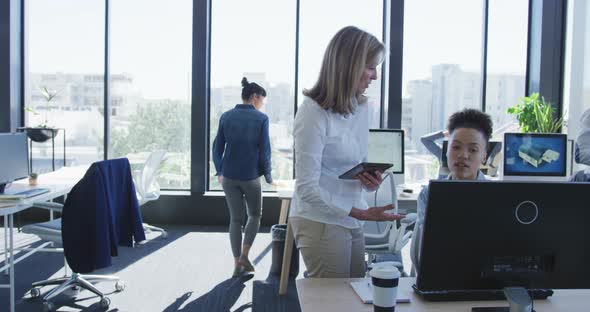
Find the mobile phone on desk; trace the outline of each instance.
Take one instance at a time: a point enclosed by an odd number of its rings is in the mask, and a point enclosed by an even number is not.
[[[471,311],[474,312],[508,312],[510,311],[509,307],[473,307]],[[532,311],[534,312],[534,310]]]
[[[339,176],[339,179],[357,179],[359,174],[364,173],[362,172],[367,172],[374,175],[376,171],[383,172],[393,166],[393,164],[385,163],[376,163],[362,162]]]

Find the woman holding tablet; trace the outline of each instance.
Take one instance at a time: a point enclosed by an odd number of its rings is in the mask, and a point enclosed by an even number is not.
[[[375,190],[381,182],[381,172],[377,171],[373,174],[366,172],[361,173],[356,180],[338,179],[340,175],[367,159],[369,125],[368,124],[367,99],[363,94],[371,82],[377,78],[377,66],[383,61],[384,45],[372,35],[353,26],[342,28],[331,40],[324,56],[318,80],[312,88],[304,91],[304,100],[297,113],[294,126],[296,185],[290,212],[290,220],[297,245],[302,254],[309,277],[363,277],[365,273],[364,250],[364,236],[359,220],[392,221],[403,217],[385,212],[392,209],[392,205],[368,208],[362,196],[362,189],[370,191]]]

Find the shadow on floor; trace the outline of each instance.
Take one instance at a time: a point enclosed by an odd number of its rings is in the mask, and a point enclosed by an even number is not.
[[[279,276],[269,275],[266,280],[258,280],[253,283],[253,302],[252,311],[257,312],[300,312],[301,310],[297,293],[295,279],[291,277],[288,282],[287,291],[286,295],[279,295]]]
[[[215,286],[212,290],[198,298],[189,302],[188,301],[192,295],[192,292],[187,292],[178,298],[169,306],[163,312],[202,312],[207,312],[211,311],[220,312],[229,312],[231,308],[237,301],[245,287],[245,282],[253,278],[254,274],[244,274],[236,278],[228,279]],[[247,304],[237,309],[236,311],[243,311],[250,308],[251,304]],[[181,308],[184,303],[185,305]]]
[[[35,311],[42,311],[43,303],[41,298],[31,298],[29,292],[32,283],[49,278],[59,271],[63,272],[64,256],[62,252],[37,252],[15,265],[15,286],[16,310],[20,312]],[[97,270],[91,273],[97,275],[116,275],[120,271],[145,257],[170,244],[188,233],[182,227],[168,230],[168,237],[164,239],[157,236],[143,244],[132,247],[120,246],[118,250],[119,255],[112,258],[112,266]],[[83,311],[106,311],[98,305],[99,297],[85,291],[81,294],[84,298],[74,298],[63,295],[58,296],[53,300],[55,307],[70,306]],[[108,287],[114,291],[105,291],[105,295],[116,295],[114,288],[114,283],[102,282],[97,285],[107,284],[107,286],[100,286],[99,289],[103,290],[103,287]],[[9,290],[0,290],[0,303],[9,302]],[[8,282],[8,275],[0,274],[0,284]],[[41,297],[53,288],[49,286],[42,289]],[[41,242],[34,242],[31,247],[37,246]]]

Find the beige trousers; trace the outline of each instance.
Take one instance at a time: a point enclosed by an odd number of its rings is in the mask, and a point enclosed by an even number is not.
[[[308,277],[323,278],[349,278],[364,277],[366,272],[364,250],[364,236],[361,228],[350,229],[337,225],[327,224],[298,217],[294,217],[289,220],[291,224],[297,247],[300,251],[307,269]]]

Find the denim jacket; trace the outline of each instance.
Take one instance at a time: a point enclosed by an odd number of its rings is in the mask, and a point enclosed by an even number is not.
[[[269,134],[269,120],[267,115],[255,109],[255,107],[249,104],[238,104],[232,109],[226,112],[221,116],[216,137],[213,144],[212,155],[216,170],[216,175],[220,175],[231,179],[244,181],[252,180],[264,175],[267,183],[272,183],[271,168],[271,154]]]

